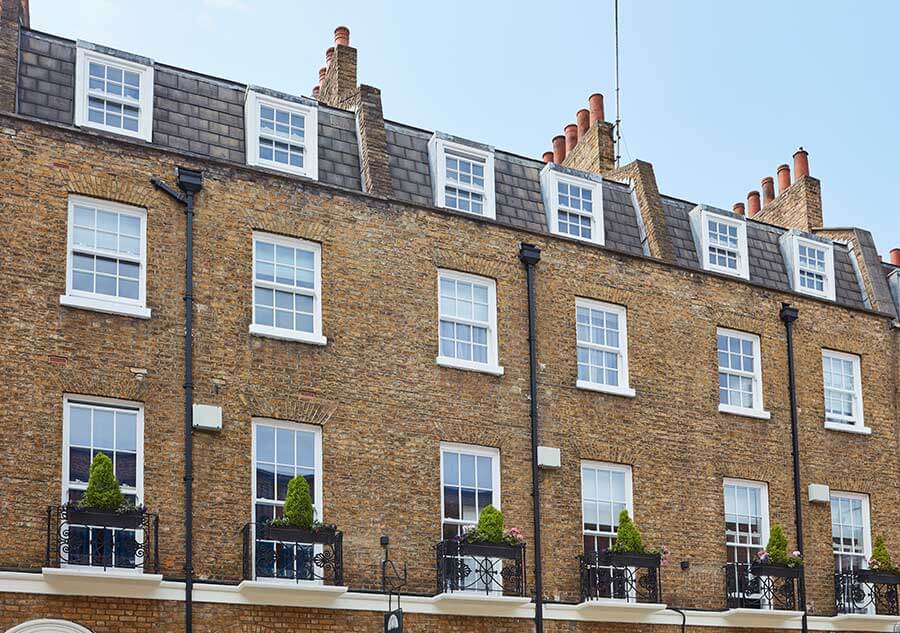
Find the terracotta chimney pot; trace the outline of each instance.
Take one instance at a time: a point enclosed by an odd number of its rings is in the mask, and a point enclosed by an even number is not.
[[[794,172],[795,182],[805,177],[809,176],[809,172],[808,153],[801,147],[793,154],[794,164]]]
[[[744,215],[745,213],[745,204],[741,202],[739,202],[734,204],[733,209],[734,213],[738,214],[739,215]]]
[[[755,190],[749,192],[747,198],[747,217],[753,218],[760,210],[760,192]]]
[[[761,179],[761,187],[763,195],[763,206],[766,206],[774,200],[775,196],[774,180],[770,175]]]
[[[604,99],[602,94],[598,93],[594,93],[589,98],[589,125],[592,126],[597,122],[605,121],[604,106]]]
[[[790,187],[791,183],[790,167],[786,164],[778,165],[777,171],[778,189],[779,195],[788,188]]]
[[[567,153],[573,149],[577,143],[578,139],[577,130],[577,126],[574,124],[569,124],[565,126],[564,131],[566,147],[566,151]]]
[[[323,79],[324,79],[327,72],[327,67],[323,67],[319,69],[318,73],[320,84]]]
[[[549,163],[554,162],[554,153],[551,151],[543,152],[542,159],[545,163]]]
[[[900,266],[900,248],[895,248],[890,250],[890,262],[895,266]]]
[[[325,56],[326,62],[326,66],[330,66],[334,56],[335,49],[333,46],[326,49]]]
[[[315,85],[312,89],[312,97],[318,100],[320,92],[320,87],[319,85]]]
[[[576,114],[577,136],[578,140],[580,140],[589,128],[590,122],[590,111],[586,109],[580,109]]]
[[[553,155],[553,162],[557,164],[562,164],[566,155],[566,140],[564,136],[559,135],[552,138]]]
[[[334,34],[334,42],[336,46],[349,46],[350,40],[350,32],[348,27],[344,26],[340,26],[335,29]]]

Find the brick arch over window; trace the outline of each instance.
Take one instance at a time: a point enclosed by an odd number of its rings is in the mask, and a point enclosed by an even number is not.
[[[134,182],[120,179],[114,176],[70,173],[66,176],[68,193],[82,195],[147,208],[151,207],[154,200],[159,201],[164,194],[158,193],[149,182]]]
[[[27,622],[14,626],[5,633],[91,633],[90,630],[76,623],[60,620],[41,619]]]

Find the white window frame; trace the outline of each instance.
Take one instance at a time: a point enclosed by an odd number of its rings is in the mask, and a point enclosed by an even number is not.
[[[259,426],[268,426],[277,429],[287,429],[292,431],[313,432],[314,436],[314,468],[315,482],[313,510],[315,520],[322,521],[324,508],[323,499],[322,426],[262,417],[253,417],[251,421],[252,427],[251,450],[251,522],[255,526],[257,522],[256,512],[257,496],[257,430]],[[285,578],[263,578],[258,580],[262,582],[278,584],[306,584],[319,585],[324,584],[324,580],[300,580]],[[253,537],[252,567],[252,578],[257,580],[256,571],[256,538],[254,532]],[[314,545],[315,554],[320,554],[324,548],[320,545]],[[277,490],[277,471],[275,484]]]
[[[869,561],[872,555],[871,520],[869,495],[865,494],[831,490],[829,500],[830,511],[833,515],[833,504],[836,498],[841,498],[861,501],[862,516],[863,522],[863,553],[859,556],[862,556],[862,569],[867,569]],[[833,542],[832,547],[833,555],[847,555],[846,553],[834,551]]]
[[[633,499],[633,476],[632,467],[629,465],[595,461],[591,460],[581,460],[579,473],[581,482],[581,515],[582,517],[581,528],[582,535],[609,537],[615,538],[615,533],[611,534],[606,534],[599,531],[588,531],[584,529],[585,518],[584,513],[585,489],[583,471],[585,467],[597,470],[604,470],[624,473],[625,495],[625,505],[630,517],[634,520]],[[613,523],[615,523],[615,516],[613,516]]]
[[[259,231],[253,231],[251,245],[252,270],[250,303],[251,311],[251,322],[249,328],[249,334],[258,336],[317,345],[327,345],[327,339],[322,333],[322,249],[321,244],[304,239],[287,237]],[[308,294],[314,297],[313,333],[308,333],[286,328],[257,324],[255,320],[256,256],[255,246],[257,239],[292,248],[299,248],[312,251],[314,255],[314,287],[311,292],[307,289],[284,287],[283,289],[292,293]],[[260,282],[264,287],[277,289],[281,286],[275,282]]]
[[[768,493],[768,486],[767,482],[723,477],[722,491],[723,527],[723,533],[725,537],[725,543],[726,551],[729,546],[738,547],[742,547],[746,544],[728,542],[727,529],[727,518],[725,510],[725,491],[727,486],[731,485],[757,489],[759,493],[761,515],[760,534],[760,545],[749,545],[747,549],[753,548],[758,551],[765,548],[770,535],[770,515]]]
[[[605,242],[602,183],[585,177],[580,177],[563,170],[553,163],[548,163],[542,170],[540,175],[544,202],[548,225],[551,233],[567,238],[600,245]],[[590,190],[592,194],[591,231],[591,238],[589,239],[561,232],[559,228],[559,206],[558,186],[560,182]],[[583,211],[580,215],[586,215]]]
[[[446,188],[448,184],[446,176],[446,155],[448,151],[466,158],[484,163],[484,191],[479,193],[483,193],[483,205],[484,213],[480,214],[456,209],[450,210],[475,217],[486,218],[492,220],[496,218],[494,155],[493,149],[485,149],[453,141],[435,132],[428,144],[433,187],[434,203],[436,207],[446,208]]]
[[[702,269],[749,280],[749,263],[747,229],[747,221],[732,214],[712,211],[710,207],[703,205],[699,205],[690,212],[691,225],[695,239],[695,244],[699,245],[698,256]],[[710,244],[708,224],[710,220],[723,223],[737,228],[737,238],[738,242],[737,255],[737,270],[710,263],[708,253]]]
[[[147,214],[146,209],[109,201],[96,199],[78,195],[70,195],[68,199],[66,292],[58,298],[61,305],[100,312],[147,319],[151,318],[151,310],[146,307],[147,246]],[[73,289],[74,237],[74,226],[75,206],[79,204],[130,216],[137,217],[141,222],[141,251],[139,257],[108,253],[96,248],[85,248],[84,250],[96,256],[109,257],[131,261],[140,264],[139,293],[138,299],[121,298],[80,290]]]
[[[836,297],[835,281],[834,252],[833,242],[820,238],[811,238],[792,230],[784,234],[780,239],[781,248],[785,261],[793,290],[799,293],[834,301]],[[800,283],[800,271],[799,250],[801,245],[823,251],[825,256],[824,288],[822,292],[802,287]]]
[[[838,431],[862,434],[871,434],[871,428],[865,426],[861,372],[861,359],[859,355],[828,349],[823,349],[822,354],[823,368],[822,366],[823,410],[825,405],[824,364],[824,359],[828,357],[851,362],[853,366],[854,376],[854,404],[858,414],[852,418],[845,418],[841,421],[829,418],[826,412],[824,424],[826,429]]]
[[[246,159],[248,165],[263,167],[318,180],[318,107],[307,105],[281,99],[252,90],[248,90],[245,101]],[[305,118],[303,147],[304,151],[304,164],[303,168],[259,158],[260,109],[263,105],[301,115]],[[280,141],[285,140],[272,136]]]
[[[437,331],[438,353],[435,363],[439,366],[480,372],[498,376],[503,375],[505,369],[499,365],[498,354],[497,311],[496,284],[494,279],[447,269],[437,269]],[[458,280],[487,286],[488,294],[488,309],[487,362],[485,363],[443,356],[440,351],[440,322],[442,318],[440,311],[440,285],[443,278]],[[449,320],[460,322],[456,317],[448,317]],[[478,321],[479,326],[484,325]]]
[[[140,139],[150,142],[152,138],[154,92],[154,67],[91,50],[78,46],[76,50],[75,126],[94,128],[121,135]],[[90,121],[88,117],[89,77],[88,66],[91,61],[106,65],[112,65],[139,74],[140,79],[139,120],[138,130],[134,131],[114,127]],[[116,99],[113,94],[112,99],[127,104],[125,99]]]
[[[123,494],[134,494],[136,505],[142,505],[144,498],[144,403],[108,397],[86,396],[75,394],[63,394],[63,405],[61,483],[61,504],[65,505],[69,502],[68,494],[70,489],[83,490],[87,488],[87,483],[73,486],[69,481],[70,455],[70,405],[80,405],[134,410],[136,414],[135,443],[136,448],[135,467],[135,489],[122,489]],[[123,568],[109,568],[108,573],[139,575],[143,573],[143,565],[136,565],[135,569]],[[85,570],[87,566],[67,563],[63,567]],[[139,528],[135,532],[140,534],[140,538],[144,539],[143,530]],[[90,565],[90,571],[101,571],[102,569]]]
[[[753,387],[753,407],[749,408],[719,402],[718,411],[722,413],[748,417],[767,420],[771,418],[770,412],[765,410],[763,394],[762,369],[761,341],[758,335],[741,331],[718,327],[716,331],[717,338],[721,335],[738,338],[744,341],[750,341],[753,347],[754,363],[754,372],[750,373],[731,369],[726,372],[752,378]],[[718,354],[716,354],[716,379],[717,396],[719,387],[718,377],[721,370],[718,363]]]
[[[628,362],[628,350],[627,307],[585,298],[576,298],[576,310],[580,307],[614,313],[618,316],[619,328],[619,346],[617,350],[613,348],[594,344],[585,344],[588,348],[603,351],[616,352],[618,356],[619,378],[619,385],[613,386],[576,379],[576,388],[629,397],[634,397],[637,392],[630,386]],[[577,339],[576,332],[576,378],[577,376],[577,349],[581,344]]]

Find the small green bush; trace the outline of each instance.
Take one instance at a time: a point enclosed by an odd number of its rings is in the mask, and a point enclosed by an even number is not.
[[[619,553],[646,553],[642,541],[641,533],[630,517],[627,510],[622,510],[619,516],[619,525],[617,530],[616,539],[611,548],[611,551]]]
[[[880,571],[889,571],[887,572],[898,571],[894,565],[888,550],[883,536],[879,535],[875,539],[871,557],[869,564],[871,568]]]
[[[284,516],[289,525],[300,528],[312,529],[314,521],[314,510],[308,482],[304,477],[298,475],[289,480],[284,509]]]
[[[121,492],[120,485],[114,474],[112,460],[103,453],[98,453],[94,458],[90,466],[88,484],[82,499],[79,505],[84,508],[111,511],[119,510],[124,504],[124,498]]]
[[[504,542],[504,520],[501,512],[491,505],[487,505],[480,513],[477,527],[477,531],[483,541],[496,544]]]
[[[770,563],[778,565],[786,565],[789,561],[787,540],[784,534],[782,527],[777,523],[773,523],[771,527],[770,535],[766,549]]]

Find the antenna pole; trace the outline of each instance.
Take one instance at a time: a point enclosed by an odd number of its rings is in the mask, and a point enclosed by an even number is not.
[[[620,167],[621,151],[621,128],[620,105],[619,59],[619,43],[618,0],[614,0],[615,49],[615,93],[616,109],[615,132],[615,161],[616,167]]]

